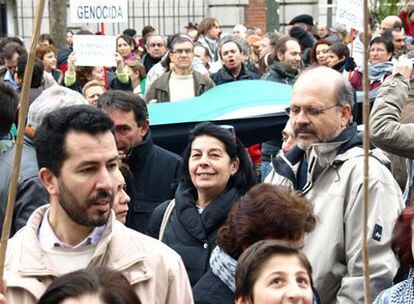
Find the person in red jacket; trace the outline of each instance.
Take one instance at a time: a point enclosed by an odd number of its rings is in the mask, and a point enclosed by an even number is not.
[[[414,37],[414,1],[409,1],[406,5],[401,11],[399,15],[400,18],[403,24],[404,30],[406,35],[413,37]]]

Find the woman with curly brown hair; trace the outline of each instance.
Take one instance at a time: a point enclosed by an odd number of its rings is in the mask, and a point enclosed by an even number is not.
[[[259,184],[248,191],[244,196],[239,199],[230,212],[226,221],[219,231],[217,241],[218,245],[214,250],[210,259],[210,269],[193,288],[194,299],[196,304],[217,303],[234,303],[235,281],[235,274],[238,258],[251,245],[261,240],[270,239],[284,240],[294,244],[299,247],[303,247],[304,235],[312,231],[316,222],[312,207],[305,199],[300,197],[290,189],[267,184]]]
[[[327,54],[332,43],[331,41],[323,39],[320,39],[315,43],[311,49],[310,53],[309,64],[312,65],[322,65],[326,66],[327,64]]]

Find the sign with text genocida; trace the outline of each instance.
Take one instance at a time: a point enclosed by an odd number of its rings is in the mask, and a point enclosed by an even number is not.
[[[102,23],[100,22],[106,23],[127,22],[127,11],[128,7],[127,2],[129,0],[70,0],[70,10],[71,22],[78,23],[88,23],[95,22]]]

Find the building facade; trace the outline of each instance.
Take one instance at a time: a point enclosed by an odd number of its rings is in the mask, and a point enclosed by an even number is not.
[[[128,0],[128,23],[105,24],[105,33],[117,35],[127,28],[134,28],[139,33],[144,26],[149,24],[155,27],[160,34],[167,35],[184,31],[184,26],[190,22],[199,22],[207,15],[218,19],[224,33],[229,32],[234,25],[240,23],[258,27],[263,31],[280,30],[283,34],[285,26],[291,18],[300,13],[305,13],[313,15],[316,22],[331,25],[333,20],[336,0],[156,0]],[[28,42],[32,34],[34,17],[38,0],[0,0],[0,36],[18,36]],[[75,24],[70,21],[69,6],[70,0],[53,0],[60,1],[67,7],[68,13],[67,25],[69,29],[77,30],[82,28],[95,32],[101,30],[100,24],[95,23],[85,24]],[[49,32],[49,1],[47,1],[43,17],[41,33]]]

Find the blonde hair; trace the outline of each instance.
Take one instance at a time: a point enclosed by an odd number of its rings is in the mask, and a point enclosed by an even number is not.
[[[88,82],[83,86],[82,93],[85,98],[86,96],[86,94],[85,94],[89,88],[97,86],[99,86],[105,91],[106,91],[104,86],[97,80],[92,80]]]
[[[143,64],[137,60],[129,60],[124,63],[135,73],[139,73],[141,79],[145,77],[146,77],[146,73],[145,68]]]

